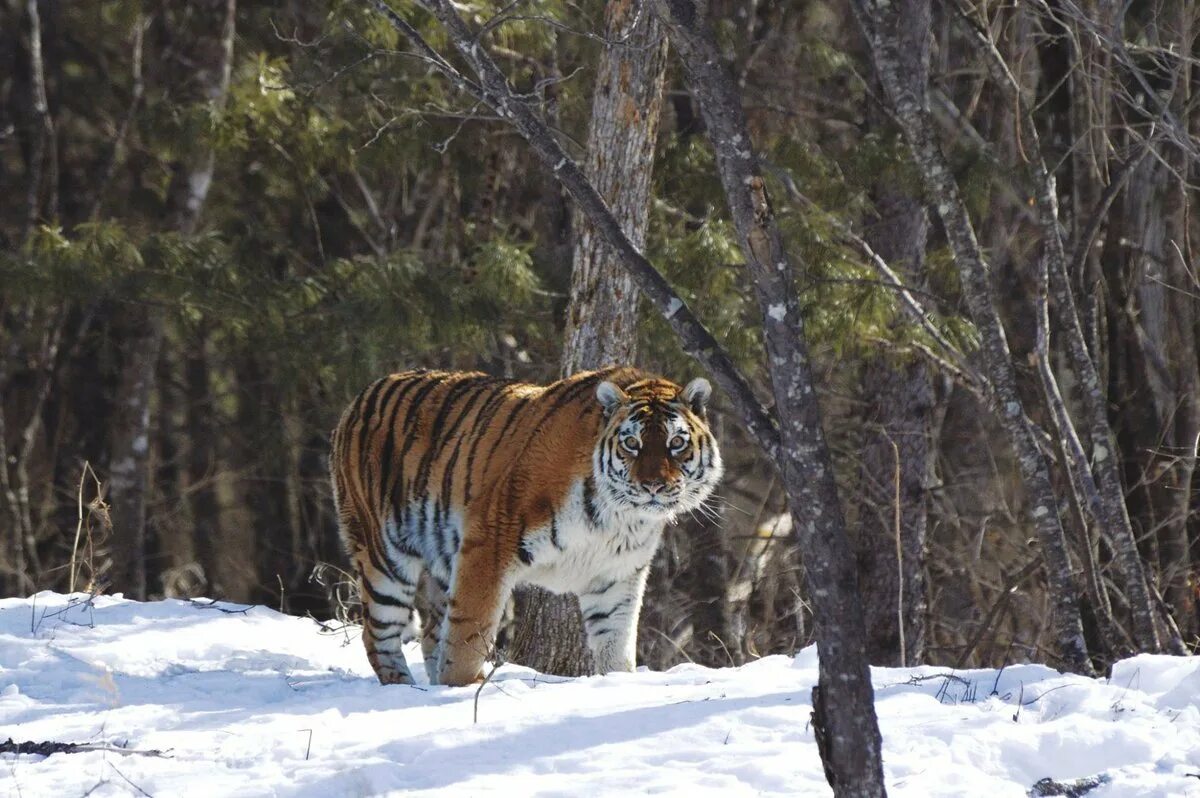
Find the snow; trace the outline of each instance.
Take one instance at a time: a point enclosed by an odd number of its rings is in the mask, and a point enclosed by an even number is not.
[[[505,795],[573,796],[664,795],[829,795],[808,723],[817,659],[812,647],[794,657],[770,656],[738,668],[708,669],[696,665],[572,680],[542,676],[522,667],[503,665],[480,693],[474,722],[476,688],[379,686],[370,670],[355,628],[335,629],[259,607],[172,600],[144,603],[109,597],[41,593],[29,598],[0,599],[0,739],[93,743],[164,752],[164,757],[103,751],[0,757],[0,796],[156,795],[232,796]],[[1200,795],[1200,660],[1145,655],[1117,663],[1109,680],[1065,676],[1039,664],[954,672],[938,667],[873,670],[890,796],[1025,796],[1039,779],[1102,778],[1089,797]],[[416,645],[407,649],[414,675],[423,676]]]

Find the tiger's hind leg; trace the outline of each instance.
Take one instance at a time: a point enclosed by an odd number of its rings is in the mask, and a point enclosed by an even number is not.
[[[422,629],[422,649],[425,668],[431,684],[436,684],[438,680],[437,664],[438,660],[438,648],[446,611],[448,585],[444,586],[439,579],[427,570],[422,579],[422,601],[419,605]]]
[[[368,659],[382,684],[413,684],[414,680],[403,653],[402,646],[414,617],[413,606],[422,563],[417,556],[393,557],[381,563],[382,568],[377,568],[370,557],[364,552],[357,558],[363,607],[363,637]]]

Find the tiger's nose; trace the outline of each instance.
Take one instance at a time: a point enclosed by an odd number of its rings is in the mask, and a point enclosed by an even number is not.
[[[667,483],[662,480],[650,480],[642,483],[644,488],[652,495],[656,495],[666,489]]]

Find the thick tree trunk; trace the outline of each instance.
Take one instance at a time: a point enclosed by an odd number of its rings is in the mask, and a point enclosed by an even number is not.
[[[631,0],[617,0],[606,5],[605,37],[620,43],[604,48],[597,68],[585,174],[606,201],[628,239],[641,250],[644,244],[648,216],[653,159],[660,117],[667,43],[657,19]],[[632,363],[636,353],[638,295],[633,280],[594,228],[578,211],[573,227],[576,232],[572,270],[571,293],[561,371],[563,376],[616,363]],[[557,596],[533,587],[517,595],[517,623],[509,658],[543,672],[577,676],[591,671],[576,597]]]
[[[183,400],[176,377],[174,347],[165,341],[160,350],[156,366],[157,404],[155,438],[155,466],[152,480],[154,507],[148,507],[146,551],[147,571],[147,589],[171,596],[186,594],[187,581],[180,579],[181,573],[175,570],[178,565],[191,561],[191,541],[184,536],[181,521],[182,513],[181,432],[178,420],[179,408]],[[160,586],[153,585],[153,581],[160,581]]]
[[[717,167],[760,308],[782,446],[777,458],[801,550],[817,619],[817,643],[820,660],[819,681],[813,692],[813,727],[828,781],[838,796],[878,796],[884,794],[881,744],[865,650],[862,606],[857,588],[853,556],[846,530],[829,452],[823,433],[794,277],[767,196],[736,85],[717,48],[714,30],[701,7],[689,0],[660,1],[656,6],[667,22],[672,41],[681,58],[690,93],[698,101],[716,157]]]
[[[290,582],[297,573],[295,527],[288,488],[292,472],[284,422],[283,398],[269,363],[250,352],[241,357],[236,372],[238,395],[237,426],[244,444],[240,456],[241,473],[238,493],[250,514],[255,579],[250,591],[250,600],[284,611],[288,608]]]
[[[1197,444],[1200,440],[1200,371],[1200,310],[1196,299],[1195,254],[1189,229],[1190,210],[1188,176],[1192,165],[1187,153],[1175,146],[1166,150],[1170,173],[1163,176],[1166,183],[1163,212],[1165,246],[1161,257],[1164,284],[1174,287],[1188,286],[1190,293],[1154,286],[1161,291],[1166,290],[1162,336],[1151,331],[1152,339],[1164,345],[1163,361],[1174,365],[1173,412],[1164,419],[1160,446],[1166,450],[1160,482],[1163,524],[1159,529],[1160,571],[1163,593],[1184,639],[1194,640],[1199,629],[1192,573],[1188,524],[1193,498],[1191,487],[1196,474]],[[1158,28],[1161,48],[1194,54],[1198,31],[1193,4],[1178,0],[1166,5],[1167,23]],[[1179,59],[1170,105],[1187,135],[1192,136],[1196,119],[1192,110],[1194,67],[1189,60]],[[1183,653],[1178,646],[1171,653]]]
[[[864,501],[857,538],[857,557],[866,618],[868,659],[875,665],[911,665],[923,662],[928,599],[925,572],[925,545],[927,514],[926,488],[931,478],[933,450],[930,444],[933,386],[928,366],[920,360],[906,363],[878,352],[868,361],[863,378],[863,397],[868,406],[861,480]],[[875,208],[878,218],[867,229],[865,239],[883,260],[892,265],[907,285],[922,287],[928,223],[922,201],[890,177],[875,184]],[[922,105],[926,104],[930,42],[930,6],[928,0],[899,0],[904,6],[900,53]],[[868,109],[868,123],[875,132],[887,134],[894,130],[885,111],[872,101]]]
[[[980,353],[996,405],[1019,462],[1031,519],[1040,541],[1053,608],[1054,635],[1063,664],[1073,672],[1093,672],[1084,640],[1078,599],[1049,471],[1017,391],[1015,370],[993,293],[989,271],[949,164],[934,136],[929,109],[921,104],[912,76],[905,71],[899,51],[902,46],[898,33],[903,24],[903,6],[878,0],[854,0],[853,7],[869,44],[878,75],[929,193],[935,204],[952,249],[970,314],[981,336]]]
[[[127,597],[144,600],[147,595],[146,550],[146,513],[151,424],[151,408],[156,364],[163,335],[163,320],[160,311],[133,307],[120,327],[123,357],[113,422],[107,495],[113,526],[111,553],[113,564],[110,575],[112,589],[123,592]]]
[[[185,358],[185,382],[187,389],[186,418],[189,446],[187,466],[189,499],[194,553],[203,574],[205,595],[215,599],[227,596],[219,553],[219,542],[222,538],[220,511],[216,490],[217,450],[215,412],[207,347],[207,332],[201,329]]]
[[[166,322],[161,308],[130,306],[125,324],[129,335],[122,341],[123,363],[113,430],[108,497],[114,524],[112,586],[136,598],[146,598],[145,539],[145,512],[150,424],[154,370]],[[236,0],[197,0],[189,4],[178,21],[180,51],[175,56],[177,63],[168,64],[175,86],[174,97],[179,104],[223,105],[229,82],[232,62]],[[173,164],[166,209],[170,229],[188,236],[194,232],[211,183],[215,158],[210,148],[199,147]]]
[[[644,246],[648,219],[654,155],[661,113],[667,42],[658,20],[633,0],[616,0],[606,5],[605,38],[624,43],[606,47],[601,56],[594,93],[585,174],[602,196],[631,242],[641,250]],[[616,363],[632,363],[635,357],[638,297],[632,277],[617,263],[609,246],[577,209],[574,222],[575,242],[572,270],[571,302],[566,317],[566,341],[562,361],[563,376]]]

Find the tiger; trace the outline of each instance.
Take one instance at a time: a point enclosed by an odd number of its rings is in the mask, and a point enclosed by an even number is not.
[[[348,405],[331,437],[330,469],[340,534],[353,565],[363,604],[363,638],[368,660],[381,684],[414,684],[401,647],[419,625],[425,669],[431,684],[461,686],[483,680],[503,610],[514,587],[527,584],[578,596],[587,644],[596,673],[634,670],[637,624],[649,567],[668,521],[704,505],[723,475],[723,462],[705,410],[713,388],[705,378],[694,379],[684,387],[630,366],[581,373],[543,386],[471,372],[415,370],[389,375],[370,384]],[[422,575],[431,608],[418,620],[413,605]]]

